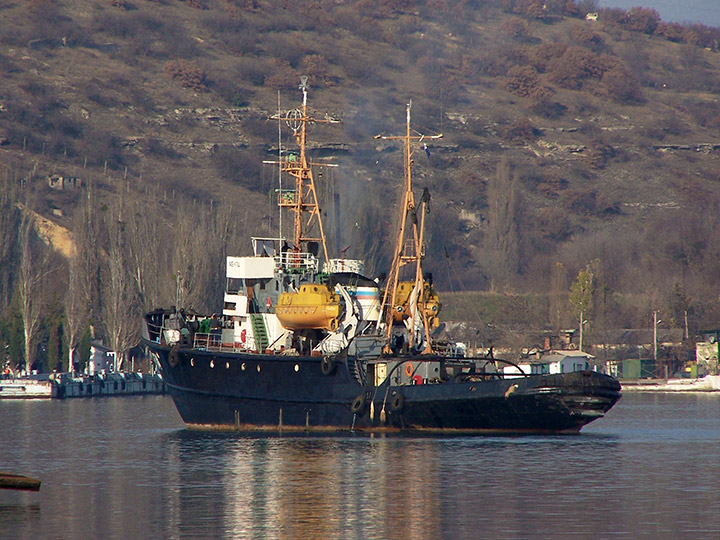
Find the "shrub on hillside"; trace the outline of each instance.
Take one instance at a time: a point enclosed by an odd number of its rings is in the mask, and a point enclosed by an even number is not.
[[[545,4],[544,0],[503,0],[502,3],[503,9],[507,12],[538,19],[543,18],[546,14]]]
[[[683,41],[683,35],[685,31],[685,27],[678,23],[668,23],[660,21],[655,28],[654,35],[661,37],[670,41],[677,42]]]
[[[314,86],[333,86],[335,83],[330,74],[329,65],[324,56],[317,54],[311,54],[304,57],[302,63],[303,74],[308,76],[310,84]]]
[[[549,172],[542,176],[538,176],[532,180],[534,180],[534,186],[538,193],[540,193],[551,199],[557,199],[563,190],[567,189],[569,184],[567,180],[555,173]]]
[[[622,23],[626,29],[647,34],[652,35],[660,21],[660,16],[656,10],[650,8],[632,7],[626,14]]]
[[[526,21],[518,17],[511,17],[507,19],[499,26],[502,33],[510,37],[519,41],[529,41],[532,37],[532,31]]]
[[[275,90],[288,89],[297,87],[300,75],[292,68],[288,62],[275,60],[275,74],[265,77],[264,85]]]
[[[603,85],[607,90],[610,97],[619,102],[624,103],[636,104],[644,102],[644,96],[638,81],[630,71],[624,65],[616,65],[604,73],[601,80]]]
[[[539,80],[537,71],[531,66],[514,66],[508,72],[505,82],[505,88],[512,94],[522,97],[527,97],[537,101],[541,101],[550,98],[552,94],[549,89],[542,86]]]
[[[550,80],[565,88],[578,90],[586,79],[594,78],[598,79],[607,71],[621,62],[618,58],[603,54],[599,55],[583,47],[573,46],[567,48],[561,57],[553,59],[548,66]]]
[[[561,242],[566,240],[573,234],[572,225],[569,219],[567,209],[552,206],[538,209],[534,223],[544,238],[557,242]]]
[[[565,53],[567,46],[561,43],[544,42],[536,47],[532,48],[528,59],[530,64],[539,72],[542,73],[546,71],[553,60],[560,57]]]
[[[527,117],[523,117],[514,121],[503,129],[501,133],[501,136],[504,140],[518,144],[530,143],[535,141],[540,132]]]
[[[205,72],[193,61],[179,59],[167,62],[164,70],[167,75],[182,87],[192,89],[196,91],[203,91],[207,89],[205,82]]]
[[[611,26],[620,26],[624,23],[626,16],[626,11],[620,8],[603,8],[599,10],[598,9],[599,19],[604,25]]]
[[[566,106],[560,103],[553,101],[549,98],[539,100],[530,107],[530,111],[540,116],[550,119],[554,119],[562,117],[567,110]]]
[[[613,147],[601,139],[596,139],[588,145],[584,153],[584,157],[587,164],[594,169],[603,169],[611,158],[615,155],[615,151]]]
[[[604,44],[603,39],[589,28],[587,24],[581,24],[574,25],[571,31],[571,39],[576,43],[590,48],[596,51],[600,50]]]
[[[574,0],[545,0],[544,5],[547,13],[554,16],[571,17],[576,17],[579,13],[579,9]]]

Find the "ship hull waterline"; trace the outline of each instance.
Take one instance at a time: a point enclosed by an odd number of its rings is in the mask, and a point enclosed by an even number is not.
[[[503,379],[488,376],[487,380],[477,380],[436,384],[362,386],[352,375],[347,360],[337,362],[329,375],[322,371],[321,358],[309,356],[290,356],[234,352],[226,353],[192,349],[176,349],[145,341],[159,363],[165,384],[185,424],[194,429],[250,431],[335,431],[368,430],[372,431],[501,434],[577,434],[583,426],[604,415],[620,398],[620,385],[616,380],[606,375],[588,371]]]

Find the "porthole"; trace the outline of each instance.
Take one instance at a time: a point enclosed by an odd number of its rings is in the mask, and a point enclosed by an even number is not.
[[[295,364],[294,367],[294,371],[297,372],[298,372],[300,368],[299,364]]]
[[[211,360],[210,363],[210,367],[211,369],[214,368],[214,360]]]
[[[241,365],[241,370],[244,371],[246,370],[246,364],[243,362]]]
[[[191,366],[194,367],[194,358],[191,358],[190,363]]]
[[[227,361],[225,365],[226,369],[229,369],[230,367],[229,361],[228,363]]]
[[[257,366],[257,372],[259,373],[261,370],[261,366],[259,363]]]

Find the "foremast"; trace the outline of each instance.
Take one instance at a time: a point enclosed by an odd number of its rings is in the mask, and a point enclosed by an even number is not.
[[[424,235],[425,215],[429,210],[429,192],[425,189],[420,201],[420,219],[418,224],[418,212],[413,191],[412,178],[413,155],[423,141],[442,138],[442,134],[433,135],[415,134],[411,132],[411,114],[412,100],[406,105],[406,133],[402,136],[389,136],[379,135],[375,138],[386,140],[402,140],[404,152],[404,187],[403,200],[399,216],[399,224],[392,265],[383,296],[380,321],[385,324],[385,335],[387,342],[383,351],[388,354],[392,352],[390,343],[392,335],[394,312],[397,308],[398,288],[401,270],[405,265],[414,265],[415,274],[413,294],[416,300],[415,309],[410,309],[409,327],[414,340],[416,325],[419,319],[424,332],[425,346],[421,352],[425,354],[433,353],[430,334],[428,317],[423,308],[425,301],[425,290],[422,266],[424,255]]]
[[[307,126],[311,123],[339,123],[339,121],[326,114],[322,119],[308,113],[307,98],[308,90],[307,77],[303,76],[299,88],[302,92],[303,98],[301,107],[271,117],[285,122],[292,131],[299,148],[297,154],[289,153],[279,158],[281,173],[287,173],[295,179],[295,190],[280,190],[278,194],[278,207],[287,209],[294,214],[293,227],[293,242],[292,251],[296,253],[303,252],[302,245],[318,241],[322,246],[325,263],[329,260],[326,241],[312,168],[312,166],[334,166],[326,163],[315,163],[308,161],[306,144]],[[279,163],[270,161],[265,163]]]

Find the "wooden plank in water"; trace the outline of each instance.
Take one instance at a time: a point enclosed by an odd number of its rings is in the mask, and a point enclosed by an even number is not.
[[[39,491],[41,482],[40,480],[21,475],[11,474],[13,473],[0,472],[0,489],[24,490],[31,491]]]

